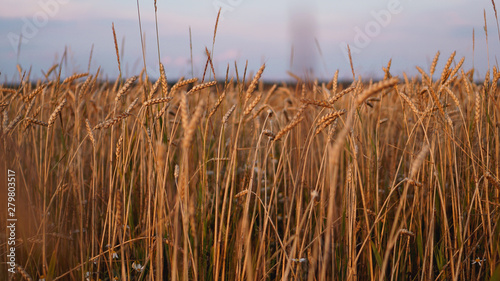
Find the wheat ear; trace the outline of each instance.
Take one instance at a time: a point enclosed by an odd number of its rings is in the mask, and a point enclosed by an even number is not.
[[[118,102],[126,92],[130,89],[132,85],[138,78],[138,76],[132,76],[132,77],[128,79],[122,87],[117,94],[115,98],[115,102]]]
[[[48,126],[49,128],[53,125],[55,121],[57,116],[62,110],[67,101],[65,98],[56,108],[50,116],[48,122]]]
[[[248,101],[251,95],[254,91],[261,76],[265,68],[265,64],[263,64],[260,68],[255,75],[248,88],[246,94],[245,102]]]

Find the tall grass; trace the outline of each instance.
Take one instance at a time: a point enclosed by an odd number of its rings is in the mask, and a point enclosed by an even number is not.
[[[195,80],[179,82],[168,90],[146,95],[146,90],[159,87],[141,76],[134,82],[109,81],[68,79],[61,83],[56,72],[34,85],[25,81],[17,87],[2,87],[2,167],[18,170],[19,209],[18,266],[33,278],[43,276],[48,280],[82,279],[87,278],[149,280],[172,279],[219,280],[418,279],[487,279],[498,274],[500,184],[498,163],[500,155],[498,81],[500,75],[494,67],[492,79],[477,84],[472,80],[473,71],[464,72],[459,64],[449,63],[439,80],[431,80],[432,73],[412,78],[393,78],[388,69],[386,79],[377,83],[357,79],[350,86],[336,81],[291,85],[268,85],[258,81],[263,69],[252,79],[193,85]]]
[[[498,86],[500,74],[496,68],[480,82],[473,79],[475,69],[466,72],[452,53],[438,79],[434,78],[439,57],[438,52],[428,72],[419,67],[419,77],[394,77],[390,71],[391,61],[384,70],[384,79],[378,82],[364,80],[358,75],[350,84],[338,82],[338,70],[331,81],[314,81],[269,85],[260,80],[266,75],[264,65],[251,77],[231,77],[220,82],[190,79],[168,85],[164,74],[156,81],[150,81],[144,72],[127,80],[104,81],[98,73],[82,73],[61,80],[61,63],[50,68],[43,79],[32,85],[29,71],[18,68],[22,83],[16,86],[3,85],[0,89],[2,172],[12,168],[18,175],[16,204],[18,211],[16,279],[75,280],[288,280],[483,280],[500,278],[500,169],[500,105]],[[3,235],[1,249],[6,254],[8,245]],[[2,270],[0,279],[9,276]]]

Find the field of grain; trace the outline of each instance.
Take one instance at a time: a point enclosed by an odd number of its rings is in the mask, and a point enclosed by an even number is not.
[[[421,75],[413,77],[390,71],[391,61],[381,70],[385,77],[379,81],[367,80],[353,72],[353,81],[339,81],[338,70],[329,81],[303,80],[297,76],[293,83],[265,83],[265,65],[255,70],[234,64],[235,75],[216,80],[208,49],[208,58],[203,77],[167,81],[162,66],[158,80],[150,80],[145,70],[136,76],[104,81],[102,73],[77,73],[69,77],[61,77],[63,61],[44,71],[44,78],[32,83],[30,70],[18,67],[20,85],[0,85],[0,140],[1,202],[7,202],[7,182],[2,178],[8,169],[16,172],[16,256],[14,280],[500,280],[500,103],[498,85],[500,73],[495,66],[479,80],[475,69],[468,70],[461,67],[465,59],[437,53],[429,69],[417,68]],[[1,234],[0,279],[7,280],[8,233],[7,229]],[[0,221],[5,225],[6,211],[2,208]],[[440,60],[447,62],[443,69],[435,69]]]

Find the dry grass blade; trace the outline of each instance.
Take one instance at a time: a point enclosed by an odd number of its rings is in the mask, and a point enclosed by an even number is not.
[[[62,110],[67,101],[65,98],[56,108],[50,116],[48,122],[47,121],[49,129],[54,123],[57,117],[57,116]]]

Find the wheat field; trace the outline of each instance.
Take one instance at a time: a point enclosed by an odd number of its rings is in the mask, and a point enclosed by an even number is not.
[[[265,65],[254,71],[235,65],[236,76],[217,80],[209,56],[203,77],[167,81],[161,65],[161,77],[153,82],[144,71],[136,76],[104,81],[101,73],[77,73],[67,78],[61,77],[62,62],[45,71],[44,78],[31,83],[29,70],[18,68],[21,84],[0,86],[1,152],[0,170],[15,169],[17,186],[16,272],[12,280],[500,280],[500,105],[498,85],[500,73],[495,66],[479,81],[475,69],[463,69],[464,58],[456,58],[454,53],[443,59],[438,51],[429,70],[418,67],[420,75],[414,77],[390,72],[391,62],[383,68],[384,79],[372,81],[355,74],[352,81],[338,81],[338,70],[329,81],[296,79],[293,83],[264,83]],[[1,253],[8,253],[7,236],[2,233]],[[443,69],[435,69],[439,60],[447,61]],[[0,278],[7,280],[8,272],[1,270]],[[1,254],[2,267],[7,263],[6,254]],[[6,203],[5,191],[0,197]]]

